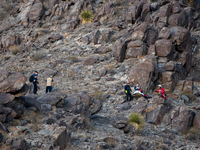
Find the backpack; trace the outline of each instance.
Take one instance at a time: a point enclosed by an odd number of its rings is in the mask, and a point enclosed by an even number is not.
[[[34,78],[32,74],[29,79],[29,82],[33,82],[33,78]]]

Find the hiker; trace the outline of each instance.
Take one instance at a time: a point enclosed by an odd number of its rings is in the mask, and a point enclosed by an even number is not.
[[[34,94],[37,94],[37,86],[38,82],[37,79],[37,75],[35,75],[33,81],[34,88],[33,91]]]
[[[159,89],[156,91],[154,92],[156,92],[161,96],[159,97],[164,97],[162,98],[166,99],[166,94],[164,88],[162,88],[162,85],[158,85]]]
[[[51,75],[48,79],[47,77],[46,84],[46,93],[51,92],[53,87],[53,79]]]
[[[130,81],[127,81],[127,85],[124,86],[126,87],[124,87],[126,95],[127,101],[131,101],[132,99],[132,97],[131,92],[132,92],[131,88],[129,84],[130,84]],[[128,100],[129,99],[131,100]]]
[[[139,84],[135,84],[137,85],[134,87],[135,92],[134,90],[133,95],[139,93],[137,94],[141,94],[143,96],[145,94],[141,93],[144,91],[140,88]]]
[[[33,80],[35,79],[35,76],[38,76],[38,72],[36,71],[35,70],[34,74],[32,74],[29,78],[29,82],[32,82],[33,84],[33,86],[31,84],[30,89],[30,91],[32,91],[32,87],[35,87],[34,86]],[[34,89],[33,90],[34,92]]]

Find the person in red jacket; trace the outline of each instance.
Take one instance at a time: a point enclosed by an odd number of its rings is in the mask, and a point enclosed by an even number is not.
[[[160,97],[164,97],[162,98],[166,99],[166,96],[164,88],[162,88],[162,85],[158,85],[159,89],[156,91],[154,91],[160,94]]]

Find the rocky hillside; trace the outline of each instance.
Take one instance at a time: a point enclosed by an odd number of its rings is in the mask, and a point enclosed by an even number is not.
[[[0,7],[0,115],[0,149],[5,150],[9,149],[24,150],[59,150],[69,149],[74,150],[102,150],[106,149],[113,150],[150,150],[157,149],[168,150],[179,149],[196,150],[200,149],[200,51],[200,11],[198,0],[160,0],[156,1],[138,0],[1,0]],[[143,97],[136,97],[130,102],[125,101],[124,85],[128,79],[132,87],[138,82],[146,95],[152,97],[147,100]],[[137,126],[129,121],[130,113],[140,113],[145,120],[145,127],[141,130],[137,130]],[[39,89],[37,95],[33,95],[30,89],[33,85],[27,80],[36,69],[39,73]],[[94,17],[91,23],[82,23],[79,16],[84,9],[92,11]],[[45,81],[52,74],[55,86],[52,93],[45,94]],[[162,84],[167,94],[167,99],[165,100],[154,93],[158,84]]]

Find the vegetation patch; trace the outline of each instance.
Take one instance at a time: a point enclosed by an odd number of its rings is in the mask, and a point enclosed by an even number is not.
[[[93,11],[87,10],[89,9],[84,9],[79,16],[79,17],[83,24],[87,23],[91,23],[93,20],[94,16],[92,12]]]
[[[199,140],[200,138],[200,128],[191,128],[190,130],[186,130],[182,132],[182,135],[184,135],[186,139],[191,140]]]
[[[142,130],[143,130],[145,126],[145,122],[144,118],[141,114],[137,113],[130,113],[132,114],[128,116],[128,122],[133,125],[136,129],[137,131]]]
[[[105,99],[102,98],[103,92],[103,91],[96,90],[92,93],[90,93],[91,97],[94,97],[92,98],[97,99],[101,101]]]

